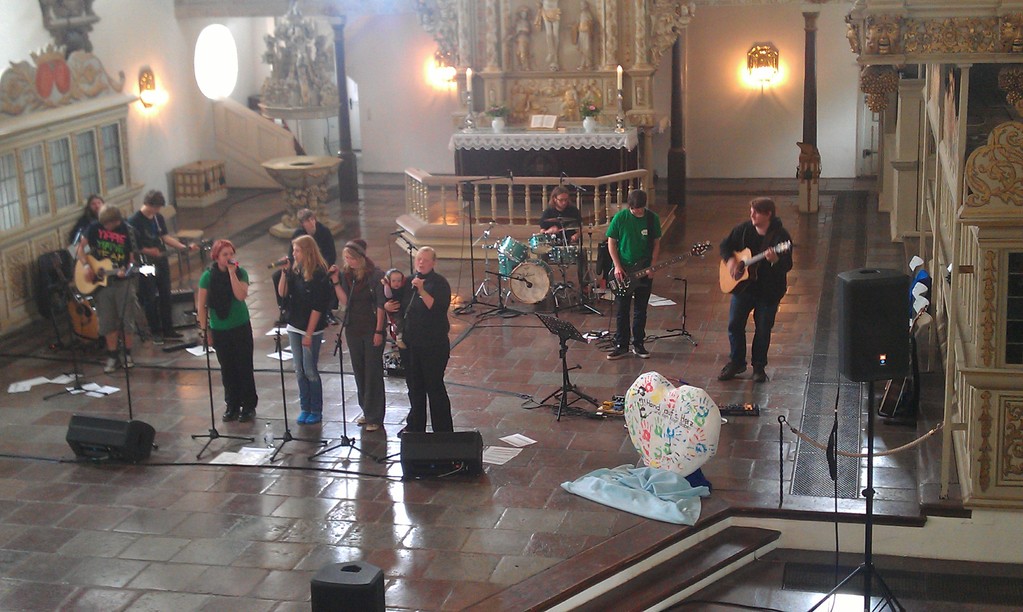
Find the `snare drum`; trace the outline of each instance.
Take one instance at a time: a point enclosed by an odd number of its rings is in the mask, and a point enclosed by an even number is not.
[[[509,284],[511,293],[519,301],[525,304],[535,304],[541,302],[548,294],[552,285],[553,275],[550,267],[540,260],[532,259],[519,264],[512,272]]]
[[[497,248],[498,253],[499,273],[506,275],[511,274],[512,270],[526,259],[528,249],[526,245],[516,240],[510,236],[506,236],[503,240],[499,242]]]
[[[580,246],[559,246],[551,249],[546,258],[550,263],[558,265],[572,265],[578,262],[580,255]]]
[[[529,240],[529,248],[532,253],[539,256],[543,256],[549,253],[559,242],[558,238],[553,234],[537,233],[539,234],[533,234]]]

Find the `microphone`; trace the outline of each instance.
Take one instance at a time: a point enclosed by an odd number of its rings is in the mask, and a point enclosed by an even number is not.
[[[563,186],[564,182],[567,177],[566,173],[563,170],[560,174],[559,181],[559,186]]]
[[[394,236],[402,234],[405,230],[403,229],[399,229],[399,230],[392,232],[388,235],[390,235]]]
[[[508,168],[507,173],[509,181],[513,183],[514,181],[514,177],[513,172],[510,168],[509,170]]]
[[[564,180],[568,177],[563,171],[561,174],[562,178],[561,180],[565,182],[572,188],[578,191],[584,192],[588,192],[589,189],[586,187],[578,185],[570,181]]]
[[[282,259],[272,263],[267,266],[267,269],[274,269],[282,267],[288,265],[290,260],[287,258],[282,258]]]
[[[238,261],[234,259],[229,259],[228,262],[229,264],[237,266],[238,265]]]

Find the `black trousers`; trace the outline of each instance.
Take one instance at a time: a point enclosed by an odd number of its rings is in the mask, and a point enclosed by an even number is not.
[[[414,432],[424,432],[426,428],[428,405],[433,432],[453,432],[453,424],[450,401],[444,381],[444,375],[450,355],[450,345],[446,342],[442,344],[424,346],[408,347],[408,363],[404,364],[410,407],[406,430]]]
[[[147,320],[151,333],[155,335],[163,335],[173,330],[171,299],[171,275],[169,263],[167,257],[154,258],[155,276],[139,276],[140,281],[138,285],[138,295],[145,311]]]
[[[255,409],[258,403],[258,397],[254,380],[253,354],[254,346],[251,321],[228,330],[212,330],[212,343],[218,361],[221,367],[221,374],[226,406],[231,411]]]
[[[627,348],[631,339],[632,344],[644,344],[645,336],[648,304],[652,291],[652,280],[648,278],[635,281],[633,294],[622,297],[616,297],[615,303],[617,309],[615,342],[617,347]],[[634,311],[632,318],[630,331],[630,311]]]

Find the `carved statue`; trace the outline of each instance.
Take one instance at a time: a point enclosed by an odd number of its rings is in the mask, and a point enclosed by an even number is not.
[[[335,114],[339,101],[338,89],[333,82],[334,68],[333,51],[325,36],[317,35],[312,21],[303,18],[293,3],[288,13],[276,26],[273,35],[267,35],[264,39],[266,49],[262,59],[272,67],[271,76],[264,82],[262,91],[264,111],[269,115],[287,117],[279,112],[288,109],[311,109],[323,108],[326,115]]]
[[[547,52],[546,61],[549,70],[554,71],[559,70],[558,54],[560,45],[560,29],[561,10],[559,6],[559,0],[540,0],[535,21],[536,28],[543,27],[546,35]]]
[[[69,57],[73,51],[80,50],[91,52],[93,48],[88,36],[93,24],[99,21],[92,8],[94,0],[39,0],[43,18],[43,25],[51,34],[57,44],[65,48],[65,57]]]
[[[516,70],[527,71],[532,69],[532,57],[530,49],[530,44],[532,35],[532,31],[530,9],[524,5],[518,8],[518,13],[511,32],[507,39],[514,44],[514,57]]]
[[[859,36],[859,25],[851,20],[851,16],[847,15],[845,19],[847,26],[846,37],[850,45],[851,52],[858,55],[861,51]]]
[[[564,94],[561,109],[561,116],[567,121],[579,121],[579,101],[578,94],[574,86],[569,86]]]
[[[1023,52],[1023,15],[1019,14],[1011,14],[1007,15],[1003,15],[1000,20],[1000,28],[1001,52],[1010,53],[1019,53]]]
[[[592,43],[595,35],[596,23],[593,12],[590,8],[589,4],[586,0],[582,0],[580,8],[579,20],[574,29],[574,41],[577,46],[580,57],[580,61],[578,67],[581,70],[586,70],[592,68]]]

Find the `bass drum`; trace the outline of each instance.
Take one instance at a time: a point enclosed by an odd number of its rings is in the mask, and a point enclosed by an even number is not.
[[[67,307],[73,333],[79,337],[91,340],[98,340],[100,336],[99,333],[99,324],[98,317],[93,302],[93,298],[89,296],[82,296],[75,294],[68,302]]]
[[[527,304],[537,304],[546,298],[551,289],[553,277],[551,269],[547,264],[539,260],[532,259],[519,264],[512,272],[509,282],[511,294],[520,302]]]

